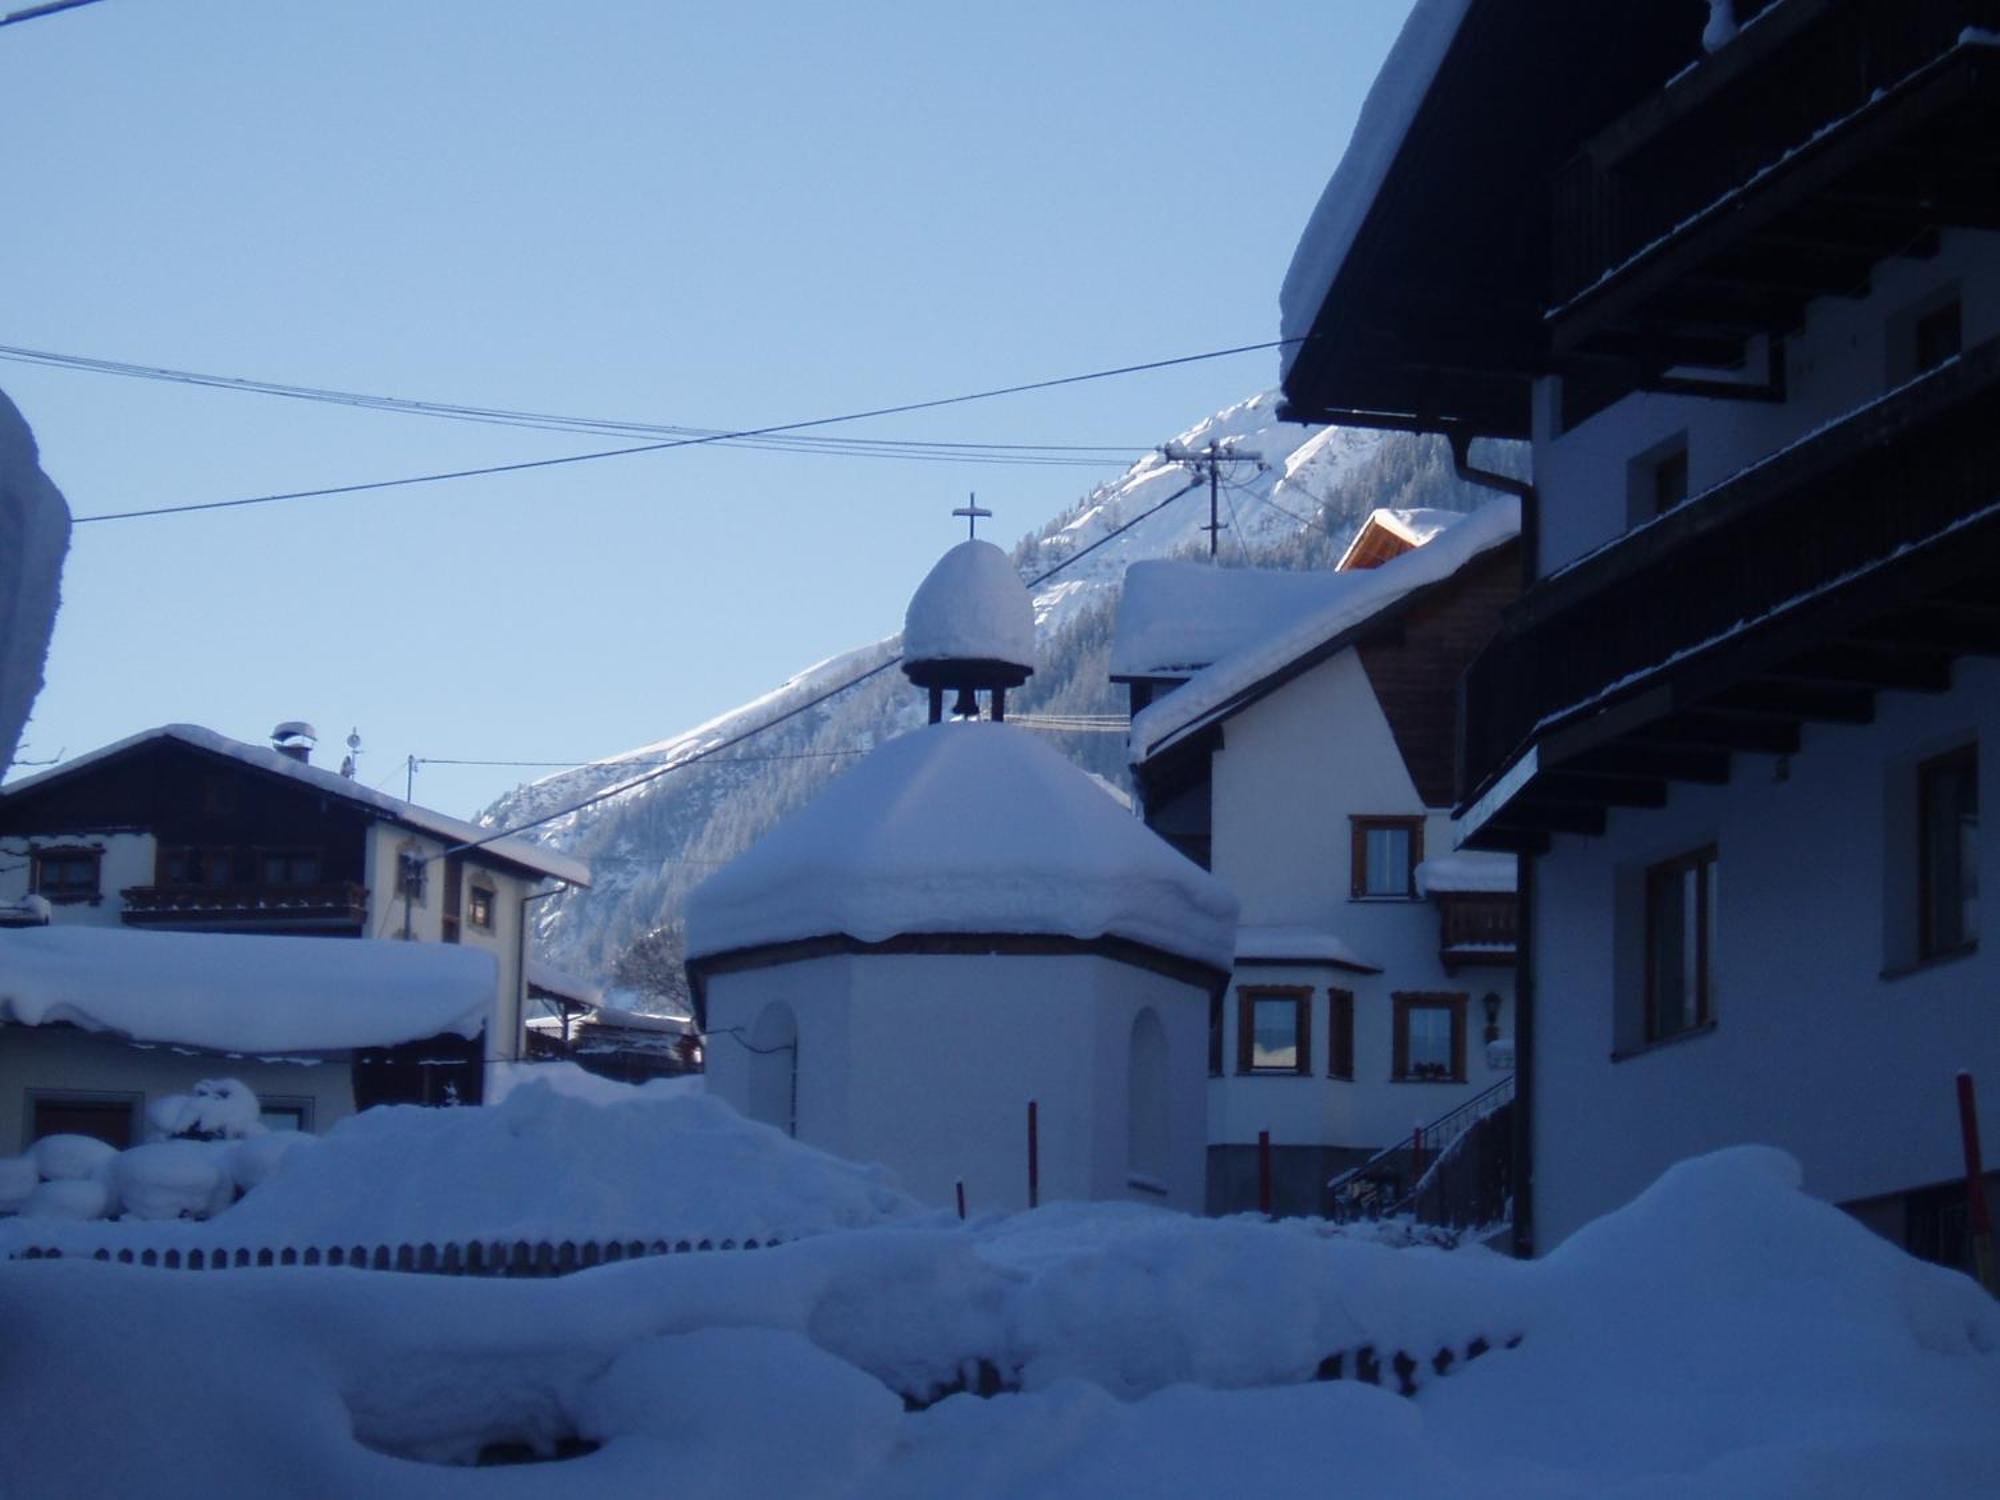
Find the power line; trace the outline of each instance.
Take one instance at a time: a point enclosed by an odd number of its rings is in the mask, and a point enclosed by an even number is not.
[[[723,445],[777,451],[943,462],[1054,464],[1094,467],[1128,458],[1148,445],[1001,443],[781,434],[758,438],[733,438],[728,429],[586,417],[380,395],[230,376],[0,344],[0,360],[46,368],[208,388],[399,414],[546,430],[638,437],[707,438]]]
[[[770,435],[934,409],[1174,367],[1282,347],[1300,340],[1280,339],[960,394],[801,421],[700,436],[693,436],[581,453],[366,482],[175,506],[157,507],[76,517],[75,524],[237,508],[549,468],[592,461]]]
[[[0,27],[3,27],[91,4],[97,0],[44,0],[46,2],[4,15],[0,15]]]

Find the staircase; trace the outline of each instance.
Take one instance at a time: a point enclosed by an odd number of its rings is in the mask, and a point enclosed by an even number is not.
[[[1408,1216],[1425,1225],[1460,1231],[1500,1223],[1507,1218],[1512,1198],[1514,1081],[1511,1075],[1329,1182],[1330,1216],[1339,1222]]]

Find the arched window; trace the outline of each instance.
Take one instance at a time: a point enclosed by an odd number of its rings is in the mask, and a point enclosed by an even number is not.
[[[751,1118],[776,1126],[792,1136],[797,1134],[797,1071],[798,1037],[795,1014],[785,1002],[773,1002],[764,1008],[751,1029],[748,1039],[751,1050],[747,1112]]]
[[[1128,1066],[1128,1184],[1149,1197],[1166,1195],[1171,1158],[1172,1118],[1169,1085],[1169,1044],[1164,1028],[1156,1012],[1148,1007],[1137,1015],[1131,1033]]]

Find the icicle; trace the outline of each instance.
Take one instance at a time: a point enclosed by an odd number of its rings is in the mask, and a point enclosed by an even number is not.
[[[1709,17],[1702,36],[1703,47],[1709,53],[1717,52],[1735,38],[1738,28],[1734,11],[1734,0],[1708,0]]]

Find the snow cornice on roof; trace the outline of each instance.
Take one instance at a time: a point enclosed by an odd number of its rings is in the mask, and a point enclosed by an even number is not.
[[[1133,718],[1129,739],[1130,763],[1140,767],[1205,728],[1239,712],[1295,676],[1353,644],[1363,632],[1492,551],[1518,540],[1520,525],[1520,500],[1510,495],[1492,501],[1422,545],[1371,570],[1340,575],[1352,584],[1325,607],[1223,657]]]
[[[142,731],[0,788],[0,803],[64,780],[156,741],[170,741],[297,783],[364,808],[381,819],[459,845],[480,845],[470,855],[515,866],[535,875],[586,887],[592,882],[588,865],[518,837],[493,838],[493,831],[367,787],[337,773],[293,759],[271,748],[249,744],[195,724],[171,724]]]

